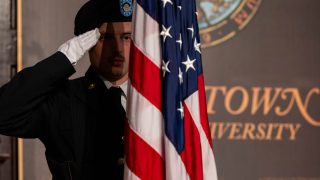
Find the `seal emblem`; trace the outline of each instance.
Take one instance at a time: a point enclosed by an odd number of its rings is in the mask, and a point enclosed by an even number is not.
[[[201,40],[203,48],[216,45],[221,43],[233,37],[241,30],[245,27],[255,14],[260,5],[262,0],[197,0],[198,24],[199,24]]]

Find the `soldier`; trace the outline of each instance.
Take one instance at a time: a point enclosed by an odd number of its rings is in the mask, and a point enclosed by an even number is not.
[[[54,180],[84,180],[107,179],[123,179],[124,159],[124,145],[123,141],[128,72],[129,54],[131,39],[131,29],[132,1],[114,0],[91,0],[84,4],[78,12],[75,19],[74,33],[76,36],[60,46],[59,50],[54,54],[38,63],[32,67],[26,68],[20,72],[9,82],[0,88],[0,133],[4,135],[26,138],[39,138],[46,147],[46,159]],[[89,54],[91,65],[84,77],[73,80],[67,80],[75,71],[74,66],[87,50]]]

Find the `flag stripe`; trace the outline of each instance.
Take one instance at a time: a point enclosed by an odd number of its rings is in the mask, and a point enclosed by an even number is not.
[[[134,131],[151,146],[152,146],[157,153],[161,156],[163,156],[163,138],[164,134],[163,129],[163,122],[162,113],[148,101],[145,97],[138,93],[134,87],[128,85],[128,95],[132,98],[127,102],[131,105],[127,109],[127,114],[130,119],[130,128]]]
[[[145,56],[142,52],[133,45],[131,47],[131,56],[135,57],[133,62],[131,58],[130,65],[129,76],[131,83],[132,86],[155,106],[161,111],[162,110],[161,89],[161,78],[160,69],[152,63],[150,59]]]
[[[126,153],[126,162],[129,170],[142,180],[157,179],[164,179],[165,173],[164,166],[164,162],[161,157],[163,154],[163,125],[161,109],[162,109],[161,92],[161,74],[160,76],[161,57],[158,51],[160,47],[159,32],[158,24],[149,16],[143,12],[142,8],[136,3],[136,10],[134,15],[137,22],[134,29],[134,35],[131,48],[131,58],[130,66],[129,75],[131,85],[129,89],[128,109],[127,114],[129,118],[129,123],[127,128]],[[151,23],[152,24],[143,24],[146,22]]]
[[[129,126],[129,124],[126,124],[126,136],[125,134],[126,140],[126,163],[129,169],[138,177],[142,180],[163,180],[164,178],[164,163],[162,159],[158,153],[148,144],[135,133]]]
[[[128,167],[126,163],[125,162],[124,169],[124,180],[139,180],[141,179],[137,177]]]
[[[161,63],[161,54],[159,50],[161,45],[160,43],[159,30],[159,24],[147,14],[146,14],[139,4],[137,4],[135,17],[137,15],[136,19],[135,24],[133,31],[134,35],[133,40],[135,47],[137,48],[151,61],[160,69]]]
[[[202,159],[204,176],[203,179],[217,179],[216,169],[215,162],[212,149],[211,146],[203,129],[200,122],[199,103],[199,98],[198,91],[195,92],[195,93],[188,97],[185,101],[187,108],[188,109],[196,127],[198,130],[200,136],[201,148]]]
[[[165,156],[166,176],[166,180],[189,180],[190,178],[186,170],[185,165],[180,156],[177,152],[175,148],[171,142],[168,138],[169,137],[165,137]]]
[[[212,147],[212,143],[210,133],[208,119],[206,107],[206,102],[205,91],[204,78],[202,74],[198,76],[198,85],[199,91],[198,89],[199,99],[199,103],[200,117],[201,125],[203,129],[205,134],[206,134],[208,142],[210,145],[210,147]]]
[[[188,173],[190,177],[190,180],[203,180],[202,163],[201,147],[200,140],[200,136],[197,128],[186,105],[184,103],[184,119],[185,139],[185,148],[183,152],[181,154],[181,158],[182,158],[185,165]]]
[[[155,21],[159,22],[159,5],[160,1],[148,0],[137,0],[137,5],[139,5],[143,8],[145,12],[151,16]]]

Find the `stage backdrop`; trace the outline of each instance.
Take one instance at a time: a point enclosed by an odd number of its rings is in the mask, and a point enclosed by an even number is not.
[[[213,141],[219,180],[320,180],[320,70],[320,0],[198,0],[198,14],[201,31],[203,60],[211,134]],[[78,9],[86,0],[54,0],[29,0],[23,2],[23,58],[25,67],[33,64],[55,52],[59,45],[73,36],[73,19]],[[25,180],[50,180],[50,175],[44,157],[44,149],[39,141],[25,140]],[[79,76],[86,70],[88,63],[87,56],[77,66]]]
[[[320,0],[198,0],[198,17],[202,40],[202,50],[207,98],[207,108],[209,115],[211,134],[213,141],[219,180],[320,180],[320,48]]]

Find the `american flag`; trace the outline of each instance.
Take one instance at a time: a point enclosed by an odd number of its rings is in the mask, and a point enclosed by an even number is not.
[[[217,176],[208,123],[201,58],[201,52],[195,0],[136,0],[133,18],[133,33],[129,77],[130,81],[128,90],[127,113],[128,120],[125,137],[126,147],[125,179],[132,180],[138,179],[149,180],[192,180],[205,179],[216,180]]]

